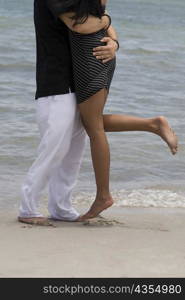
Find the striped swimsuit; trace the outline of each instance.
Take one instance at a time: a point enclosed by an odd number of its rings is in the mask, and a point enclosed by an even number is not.
[[[106,88],[108,92],[110,87],[114,72],[116,64],[116,57],[107,63],[103,63],[94,56],[93,55],[93,48],[107,44],[99,41],[104,37],[107,36],[107,28],[93,33],[87,34],[83,34],[75,32],[69,29],[69,37],[72,56],[73,66],[73,73],[75,85],[75,91],[78,104],[86,100],[93,95],[102,89]],[[108,15],[110,22],[108,28],[111,23],[111,19]]]

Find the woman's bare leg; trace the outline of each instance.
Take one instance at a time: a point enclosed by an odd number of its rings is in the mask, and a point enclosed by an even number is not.
[[[127,115],[105,114],[103,116],[104,128],[106,132],[110,132],[131,131],[144,131],[153,133],[159,135],[168,145],[172,153],[172,154],[176,154],[178,149],[178,141],[177,137],[173,131],[170,127],[166,118],[162,116],[160,116],[152,118],[142,118],[134,116]]]
[[[104,130],[103,117],[103,111],[107,93],[106,94],[106,90],[102,89],[94,95],[87,100],[79,104],[79,108],[83,124],[90,139],[91,152],[96,181],[97,191],[96,198],[89,211],[83,216],[78,220],[83,220],[95,217],[104,210],[109,207],[113,204],[113,200],[110,193],[109,188],[109,180],[110,160],[110,156],[109,147],[106,135]]]

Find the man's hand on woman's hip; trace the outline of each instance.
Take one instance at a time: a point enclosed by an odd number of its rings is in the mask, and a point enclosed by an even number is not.
[[[104,37],[101,41],[101,42],[105,42],[108,44],[104,46],[100,46],[93,49],[93,55],[96,56],[97,59],[102,60],[103,63],[105,63],[111,60],[115,57],[116,52],[118,49],[118,43],[114,40],[109,37]]]

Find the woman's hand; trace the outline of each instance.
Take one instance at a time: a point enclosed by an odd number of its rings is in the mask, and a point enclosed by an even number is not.
[[[97,59],[102,60],[103,63],[105,63],[111,60],[115,57],[116,50],[118,49],[118,46],[116,42],[109,37],[104,37],[101,41],[101,42],[105,42],[108,44],[104,46],[100,46],[93,49],[93,55],[96,56]]]

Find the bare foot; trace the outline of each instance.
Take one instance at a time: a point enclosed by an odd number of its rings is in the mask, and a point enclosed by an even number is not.
[[[173,155],[177,153],[178,149],[178,139],[175,133],[170,127],[166,118],[162,116],[158,116],[160,117],[155,118],[154,123],[155,121],[155,128],[154,133],[155,133],[161,137],[167,144],[169,147]]]
[[[34,225],[48,226],[52,226],[53,224],[50,222],[49,221],[47,218],[43,217],[38,217],[26,218],[18,217],[18,221],[24,223]]]
[[[89,211],[85,214],[81,216],[76,220],[80,222],[82,221],[86,221],[85,220],[94,218],[98,216],[103,211],[113,205],[113,201],[112,197],[108,197],[110,198],[102,199],[96,198],[96,199],[92,205]]]

